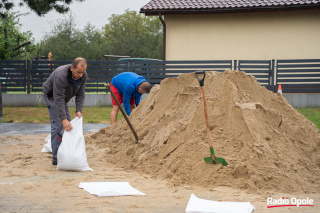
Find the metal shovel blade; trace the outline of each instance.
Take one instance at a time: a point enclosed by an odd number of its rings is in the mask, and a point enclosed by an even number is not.
[[[222,164],[223,166],[227,166],[228,164],[224,158],[215,157],[215,160],[213,161],[212,157],[205,157],[204,160],[206,163],[211,164]],[[214,151],[213,148],[210,148],[210,151],[212,155],[214,155]]]

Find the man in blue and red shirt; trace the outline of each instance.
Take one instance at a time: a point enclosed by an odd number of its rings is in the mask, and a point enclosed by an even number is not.
[[[151,86],[144,77],[140,76],[135,73],[131,72],[123,72],[112,79],[110,88],[113,92],[121,105],[123,103],[127,115],[130,115],[132,110],[139,105],[142,94],[150,92]],[[113,107],[110,118],[110,125],[114,124],[117,120],[117,117],[119,109],[114,99],[111,96]]]

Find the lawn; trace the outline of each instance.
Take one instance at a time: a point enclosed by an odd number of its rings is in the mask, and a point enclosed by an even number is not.
[[[320,130],[320,108],[297,108],[297,111],[303,115],[309,120],[316,125],[319,130]]]
[[[3,107],[3,115],[2,122],[29,123],[49,123],[49,116],[48,111],[46,107]],[[110,123],[110,114],[113,107],[83,107],[83,123]],[[303,115],[309,120],[315,124],[320,131],[320,108],[297,108],[297,111]],[[71,116],[74,118],[75,114],[71,112],[75,112],[75,107],[70,107]],[[118,114],[118,120],[123,119],[123,117],[120,111]]]
[[[3,107],[3,115],[2,122],[9,123],[9,122],[20,123],[50,123],[48,110],[47,107]],[[113,107],[83,107],[83,123],[110,123],[110,114]],[[69,109],[71,116],[71,118],[75,117],[75,107],[70,107]],[[124,118],[119,110],[118,116],[118,120]]]

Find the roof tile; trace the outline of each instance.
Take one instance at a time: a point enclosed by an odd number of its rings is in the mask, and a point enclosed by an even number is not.
[[[152,0],[140,9],[143,12],[151,12],[155,10],[179,10],[186,11],[192,9],[204,9],[217,8],[224,9],[231,8],[235,9],[248,8],[254,8],[275,7],[292,6],[315,5],[320,6],[320,0]]]

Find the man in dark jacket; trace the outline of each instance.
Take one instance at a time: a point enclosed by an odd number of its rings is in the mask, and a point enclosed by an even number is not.
[[[76,114],[80,119],[82,116],[82,111],[83,105],[85,98],[85,84],[87,77],[86,68],[87,70],[87,61],[83,58],[77,58],[73,60],[72,64],[66,65],[61,66],[54,70],[49,77],[43,84],[43,93],[44,99],[47,105],[50,117],[51,131],[51,143],[53,156],[52,163],[53,165],[57,165],[57,155],[58,149],[61,143],[62,139],[63,130],[70,131],[72,128],[71,122],[71,117],[69,111],[68,103],[72,97],[76,96]]]

